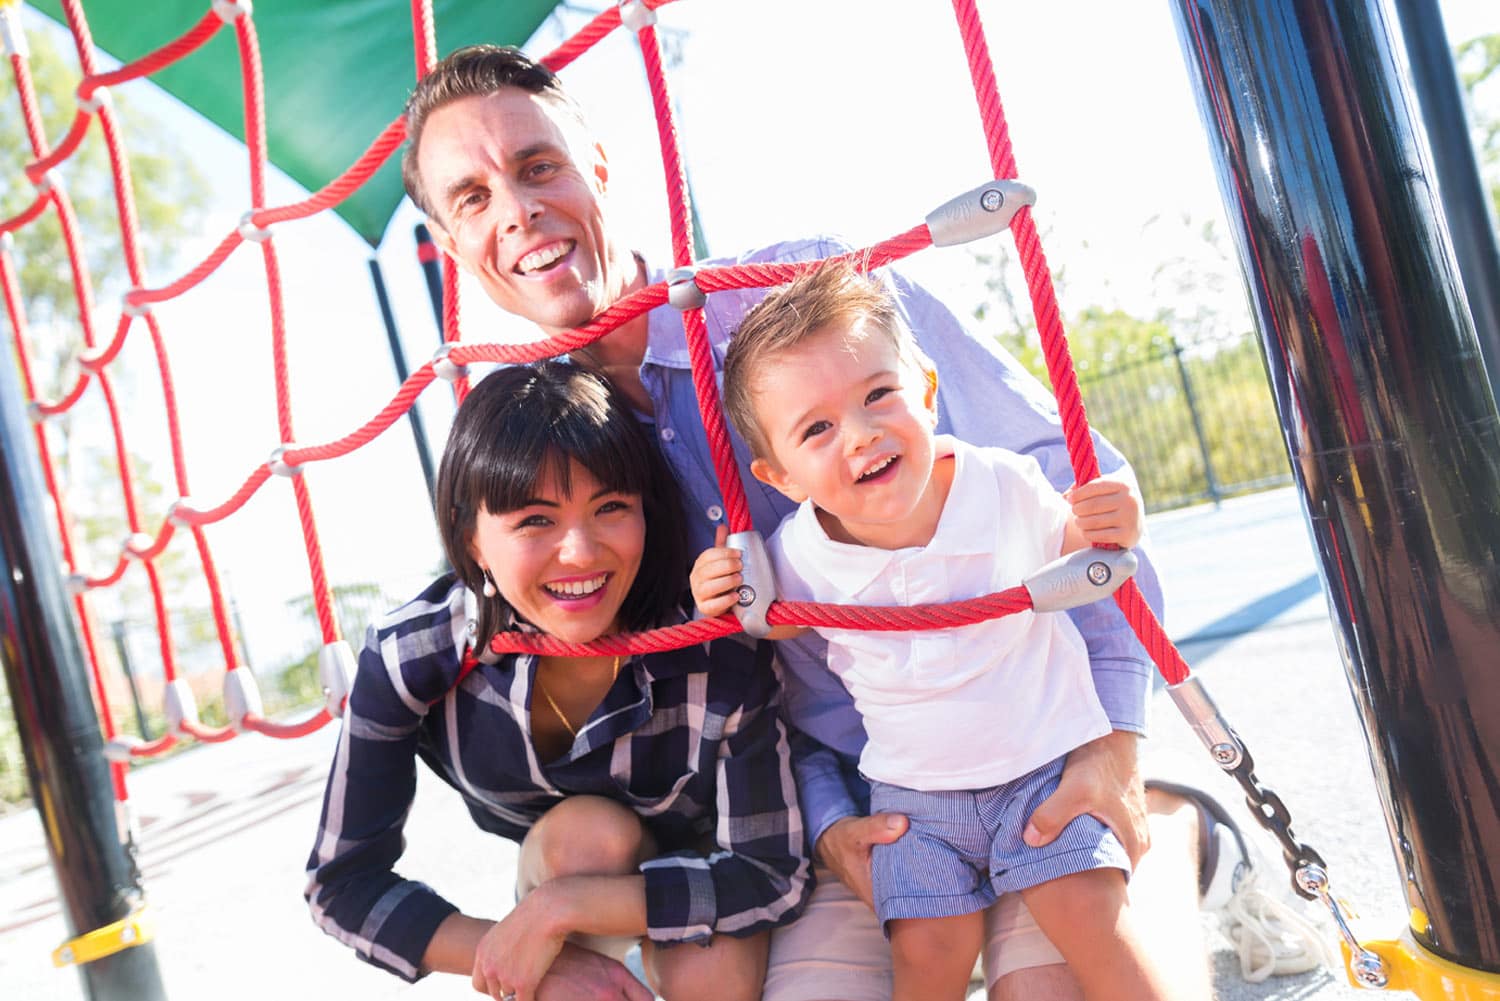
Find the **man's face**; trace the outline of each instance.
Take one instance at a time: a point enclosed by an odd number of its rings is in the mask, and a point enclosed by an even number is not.
[[[602,198],[608,174],[601,151],[586,138],[583,125],[556,103],[509,86],[489,95],[465,97],[439,108],[427,117],[418,148],[418,163],[426,198],[432,207],[436,241],[481,283],[489,297],[505,311],[533,321],[550,334],[580,325],[624,295],[635,272],[632,256],[616,252],[607,236]]]

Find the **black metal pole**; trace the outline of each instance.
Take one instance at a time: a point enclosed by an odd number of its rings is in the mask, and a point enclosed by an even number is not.
[[[1294,471],[1319,553],[1345,660],[1414,916],[1413,934],[1424,947],[1470,969],[1500,971],[1500,527],[1500,424],[1445,231],[1421,134],[1399,77],[1388,13],[1378,0],[1177,0],[1174,11],[1248,286]]]
[[[1465,113],[1463,95],[1437,0],[1395,0],[1411,74],[1410,80],[1418,99],[1432,156],[1447,227],[1451,237],[1466,296],[1493,393],[1500,396],[1500,251],[1497,247],[1491,204],[1481,179]]]
[[[443,280],[441,264],[441,252],[434,242],[428,229],[425,224],[419,223],[413,227],[417,246],[417,257],[423,271],[437,327],[439,344],[444,341],[443,300]]]
[[[132,660],[129,650],[126,623],[122,620],[116,620],[111,625],[111,632],[122,672],[125,676],[130,692],[139,735],[143,741],[150,741],[155,738],[148,725],[140,698],[139,689],[134,673]]]
[[[125,919],[139,904],[143,892],[125,847],[86,669],[56,553],[42,516],[47,504],[37,476],[37,462],[16,373],[8,361],[0,364],[0,657],[15,714],[34,801],[47,807],[39,810],[70,933],[75,936]],[[78,967],[86,994],[93,1001],[159,1001],[166,997],[152,943],[129,948]]]
[[[410,374],[385,285],[382,269],[377,258],[370,257],[369,267],[399,383],[404,383]],[[423,423],[418,407],[414,404],[407,412],[430,501],[435,498],[435,469]]]

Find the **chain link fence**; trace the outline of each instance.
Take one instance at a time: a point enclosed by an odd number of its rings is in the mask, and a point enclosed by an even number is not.
[[[1182,347],[1171,338],[1153,340],[1150,346],[1105,366],[1079,367],[1079,383],[1090,423],[1128,457],[1137,474],[1148,511],[1153,512],[1249,493],[1292,482],[1285,446],[1255,335],[1247,334]]]

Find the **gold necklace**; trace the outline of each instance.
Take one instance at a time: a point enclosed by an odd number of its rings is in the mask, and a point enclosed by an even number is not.
[[[553,712],[562,723],[572,737],[576,739],[578,732],[573,726],[548,691],[538,675],[537,685]],[[617,655],[614,660],[612,669],[611,688],[618,675],[621,663],[621,656]]]

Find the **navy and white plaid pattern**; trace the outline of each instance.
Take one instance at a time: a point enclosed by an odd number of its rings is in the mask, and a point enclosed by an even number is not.
[[[1121,844],[1104,824],[1086,813],[1071,822],[1051,845],[1028,847],[1021,838],[1028,817],[1055,788],[1062,769],[1061,758],[1011,781],[988,789],[927,792],[871,781],[871,811],[907,814],[911,824],[906,834],[893,844],[873,846],[872,877],[877,914],[883,926],[891,919],[947,917],[982,911],[1003,893],[1019,891],[1070,874],[1101,868],[1119,868],[1128,875],[1132,866]]]
[[[445,576],[416,599],[373,624],[360,659],[325,797],[305,895],[317,924],[373,964],[414,981],[432,933],[455,908],[430,888],[393,871],[403,848],[402,826],[414,793],[418,756],[463,796],[478,827],[517,841],[546,810],[568,795],[597,794],[628,805],[640,816],[664,853],[644,865],[648,935],[656,941],[705,941],[713,934],[747,935],[794,919],[812,882],[784,730],[778,716],[779,686],[768,645],[735,638],[630,660],[565,757],[539,762],[529,732],[535,658],[523,655],[480,666],[456,685],[467,630],[466,588]]]

